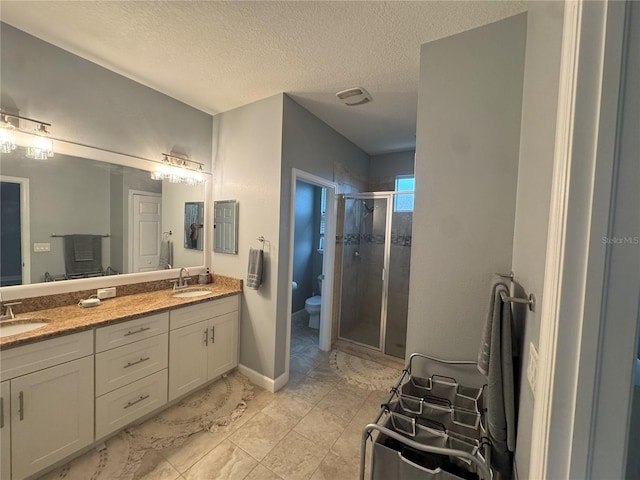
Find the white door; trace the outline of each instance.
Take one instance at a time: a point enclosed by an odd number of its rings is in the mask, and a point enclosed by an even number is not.
[[[142,272],[156,270],[158,269],[159,261],[161,234],[161,196],[152,194],[147,195],[143,194],[133,194],[133,218],[132,253],[132,272]]]
[[[21,479],[41,470],[90,444],[94,438],[93,420],[94,416],[93,355],[22,376],[11,380],[12,442],[12,478]]]
[[[208,380],[207,371],[207,358],[209,342],[209,331],[208,326],[209,320],[200,322],[170,331],[169,360],[169,401],[174,399],[190,391],[203,384]]]
[[[237,364],[238,339],[237,335],[238,329],[238,312],[236,311],[217,317],[211,320],[209,332],[210,351],[208,357],[209,368],[208,369],[208,378],[212,379],[234,368]]]

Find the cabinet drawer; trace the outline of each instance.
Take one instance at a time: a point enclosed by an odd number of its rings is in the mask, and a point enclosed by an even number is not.
[[[163,369],[167,368],[168,362],[168,333],[159,335],[100,353],[96,355],[96,396],[102,395]]]
[[[174,310],[170,311],[170,329],[174,329],[182,327],[238,310],[238,294],[228,297]]]
[[[6,380],[42,369],[70,361],[93,354],[93,331],[86,331],[75,334],[67,335],[23,346],[0,351],[0,378]]]
[[[100,352],[117,347],[135,342],[136,341],[164,333],[168,331],[168,321],[169,315],[167,311],[162,313],[156,314],[125,322],[96,329],[96,352]]]
[[[101,438],[113,432],[164,405],[167,400],[167,370],[165,369],[107,394],[96,398],[96,440]]]

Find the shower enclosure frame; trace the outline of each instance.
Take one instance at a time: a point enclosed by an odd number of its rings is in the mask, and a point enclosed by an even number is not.
[[[340,280],[341,284],[340,293],[340,303],[339,308],[340,314],[337,326],[337,338],[341,340],[377,351],[385,354],[387,318],[388,314],[390,262],[391,252],[391,237],[393,218],[394,198],[398,195],[405,195],[409,194],[414,195],[415,191],[380,191],[376,192],[367,192],[337,195],[344,198],[346,211],[346,199],[362,200],[373,199],[386,199],[386,211],[385,232],[384,253],[382,279],[382,291],[380,313],[380,322],[379,343],[377,347],[341,336],[340,331],[342,319],[342,277]],[[344,273],[344,267],[341,268],[341,278]]]

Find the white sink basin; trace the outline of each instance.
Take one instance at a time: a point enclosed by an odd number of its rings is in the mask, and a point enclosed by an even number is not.
[[[36,319],[15,319],[11,320],[5,320],[0,323],[0,338],[8,336],[15,335],[35,330],[47,325],[47,323]]]
[[[188,291],[177,292],[179,293],[174,293],[172,296],[176,298],[187,298],[198,297],[208,295],[212,293],[210,290],[186,290]]]

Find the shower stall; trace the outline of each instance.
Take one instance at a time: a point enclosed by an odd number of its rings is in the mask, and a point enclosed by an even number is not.
[[[338,338],[400,358],[404,358],[406,337],[413,209],[412,192],[376,192],[339,196],[339,211],[344,215],[342,225],[340,303],[338,325]]]

